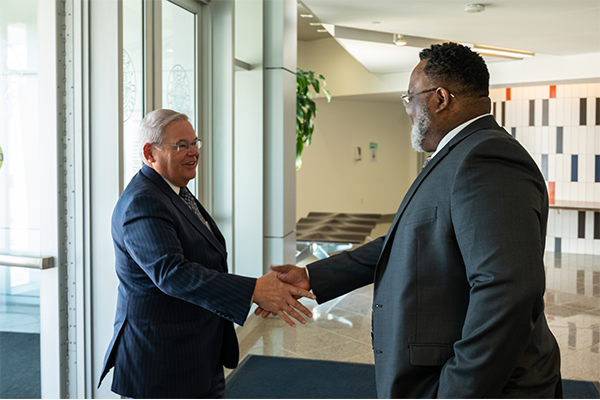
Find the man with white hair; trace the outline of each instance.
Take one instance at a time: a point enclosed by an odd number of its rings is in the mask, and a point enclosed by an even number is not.
[[[140,140],[144,165],[131,181],[119,199],[112,216],[112,233],[116,257],[116,271],[120,282],[113,337],[106,355],[100,382],[111,368],[115,367],[112,390],[122,396],[138,398],[224,398],[225,385],[223,367],[234,368],[238,363],[239,351],[233,323],[243,325],[253,301],[262,308],[277,314],[289,324],[295,326],[288,314],[301,322],[306,322],[294,307],[310,317],[312,313],[293,297],[315,297],[311,293],[282,282],[272,272],[257,279],[228,273],[225,241],[213,219],[186,187],[188,182],[195,177],[201,145],[187,116],[172,110],[161,109],[149,113],[140,125]]]

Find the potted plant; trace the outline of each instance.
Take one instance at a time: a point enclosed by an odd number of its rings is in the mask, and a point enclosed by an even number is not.
[[[322,75],[315,76],[314,71],[307,71],[297,68],[296,77],[297,75],[297,113],[296,136],[296,170],[300,169],[302,163],[301,157],[304,146],[310,145],[314,129],[313,118],[317,115],[318,109],[313,99],[312,91],[316,100],[322,88],[326,96],[329,103],[331,97],[330,93],[324,88],[326,81]]]

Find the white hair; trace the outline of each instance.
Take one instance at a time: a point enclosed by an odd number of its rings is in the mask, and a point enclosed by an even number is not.
[[[422,113],[417,117],[417,121],[413,124],[411,132],[411,143],[413,148],[418,152],[424,152],[422,145],[425,136],[431,125],[430,113],[428,107],[423,107]]]
[[[171,122],[179,120],[189,121],[188,115],[169,109],[157,109],[147,114],[140,123],[139,132],[139,144],[143,154],[143,148],[146,143],[159,143],[163,140],[165,136],[163,132],[165,127]]]

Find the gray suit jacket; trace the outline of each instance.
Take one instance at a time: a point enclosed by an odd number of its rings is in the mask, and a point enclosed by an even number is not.
[[[388,234],[352,252],[346,252],[308,266],[312,288],[320,303],[374,281],[373,318],[377,389],[379,397],[442,398],[554,397],[560,389],[559,348],[547,325],[544,310],[545,273],[543,260],[548,206],[546,186],[538,167],[524,148],[489,116],[473,122],[452,139],[417,177],[402,202]]]

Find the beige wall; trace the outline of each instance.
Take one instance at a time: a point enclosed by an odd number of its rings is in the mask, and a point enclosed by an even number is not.
[[[312,70],[326,77],[327,87],[335,96],[346,96],[379,93],[389,93],[406,92],[411,71],[387,74],[375,74],[370,72],[350,55],[345,49],[332,38],[308,41],[298,41],[298,54],[297,63],[298,67],[307,70]]]
[[[329,104],[322,96],[317,101],[319,111],[316,118],[312,144],[304,149],[302,167],[296,174],[297,195],[296,220],[304,217],[311,211],[395,214],[404,195],[417,174],[417,155],[410,145],[410,122],[401,102],[379,102],[351,100],[339,96],[400,91],[399,86],[406,86],[407,74],[371,74],[353,58],[333,38],[308,42],[298,42],[298,67],[324,75],[327,80],[327,86],[333,97]],[[370,142],[378,143],[377,162],[370,161]],[[362,161],[354,161],[354,147],[362,147]]]
[[[374,102],[341,100],[333,98],[330,104],[323,100],[318,100],[319,113],[316,118],[312,144],[304,149],[302,167],[297,173],[297,219],[304,217],[311,211],[394,214],[417,172],[416,153],[410,145],[410,122],[401,103]],[[378,143],[377,162],[370,161],[369,142]],[[362,161],[354,161],[354,150],[358,145],[362,150]]]

